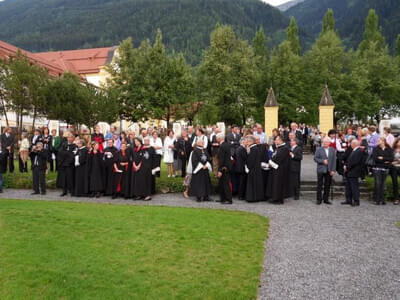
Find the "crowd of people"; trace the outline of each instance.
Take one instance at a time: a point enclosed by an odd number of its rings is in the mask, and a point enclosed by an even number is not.
[[[330,204],[332,178],[337,172],[346,183],[346,199],[342,204],[359,206],[359,182],[371,173],[375,178],[374,203],[385,204],[385,182],[388,174],[392,176],[394,204],[398,204],[398,185],[397,180],[400,168],[400,141],[393,136],[387,127],[381,135],[374,127],[351,126],[344,131],[332,129],[325,135],[313,127],[291,123],[289,127],[280,126],[268,136],[259,123],[249,128],[232,125],[225,133],[215,126],[205,128],[189,126],[178,134],[171,130],[160,131],[152,127],[140,130],[139,136],[132,132],[118,132],[114,126],[106,134],[100,133],[100,126],[95,126],[93,135],[85,137],[67,129],[60,137],[55,129],[50,133],[48,128],[36,129],[31,137],[23,133],[17,143],[10,127],[1,135],[0,158],[0,191],[2,191],[2,173],[14,171],[14,147],[18,146],[19,172],[28,172],[28,161],[31,161],[34,194],[46,194],[46,173],[57,171],[57,187],[62,190],[61,195],[100,197],[107,196],[149,201],[156,190],[156,181],[159,176],[162,162],[166,165],[168,177],[181,176],[185,187],[184,197],[193,197],[198,201],[212,201],[211,197],[214,192],[211,179],[212,175],[218,179],[219,202],[231,205],[233,197],[250,202],[266,201],[276,204],[283,204],[285,199],[291,197],[297,201],[300,197],[301,164],[303,157],[303,149],[308,145],[313,152],[317,168],[317,204]]]

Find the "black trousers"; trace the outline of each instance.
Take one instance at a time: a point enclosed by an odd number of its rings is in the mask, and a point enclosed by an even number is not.
[[[60,167],[62,174],[62,179],[61,184],[63,189],[63,193],[71,192],[69,193],[73,194],[74,192],[74,167],[70,166],[72,167]]]
[[[9,160],[9,172],[12,173],[14,172],[14,151],[10,151],[12,152],[9,152],[8,156]]]
[[[41,170],[37,167],[33,167],[33,186],[34,192],[39,193],[39,192],[44,193],[46,192],[46,183],[45,178],[46,172],[45,170]]]
[[[157,167],[161,167],[161,160],[162,156],[160,154],[156,154],[155,157],[156,163],[155,163]],[[160,177],[160,171],[157,171],[155,175],[156,177]]]
[[[374,187],[373,200],[376,202],[381,203],[385,202],[385,196],[386,178],[389,171],[390,170],[377,170],[373,169],[374,179]]]
[[[317,200],[318,202],[322,202],[322,201],[326,202],[329,200],[329,196],[332,178],[329,173],[318,173],[317,176],[318,180],[317,185]],[[323,195],[322,193],[323,190]]]
[[[360,193],[359,188],[359,182],[358,178],[351,177],[347,177],[346,184],[346,202],[351,203],[355,202],[353,203],[359,204]]]
[[[398,184],[398,177],[400,173],[400,168],[392,167],[390,170],[391,179],[392,179],[393,194],[393,198],[394,200],[398,200],[399,199]]]
[[[239,177],[239,182],[238,195],[239,199],[243,199],[244,200],[246,196],[246,192],[247,174],[245,173],[237,173],[238,179]]]
[[[182,157],[180,158],[181,160],[181,176],[182,178],[186,177],[186,169],[187,161],[186,157]]]
[[[222,172],[222,176],[219,179],[219,184],[218,188],[221,202],[230,202],[232,201],[232,197],[231,184],[230,176],[229,172]]]
[[[239,190],[239,174],[235,172],[231,172],[230,174],[230,178],[232,187],[232,193],[233,195],[237,195]]]
[[[292,188],[291,193],[295,198],[299,198],[300,194],[300,172],[290,172],[291,188]]]

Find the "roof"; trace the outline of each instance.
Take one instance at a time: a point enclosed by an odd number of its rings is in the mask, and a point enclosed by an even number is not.
[[[269,92],[266,101],[264,105],[264,107],[276,107],[280,105],[277,103],[273,88],[271,87],[269,90]]]
[[[7,43],[3,41],[0,41],[0,58],[5,59],[7,59],[11,57],[16,56],[17,52],[19,51],[28,58],[31,63],[35,63],[48,70],[49,74],[53,76],[61,76],[64,72],[64,70],[56,63],[50,61],[43,57],[38,56],[35,54],[25,50],[19,48]]]
[[[97,48],[74,50],[59,51],[49,52],[45,52],[34,54],[39,57],[47,60],[57,64],[62,67],[66,71],[70,71],[79,75],[99,73],[101,67],[106,65],[110,63],[114,55],[114,53],[117,47],[106,47],[104,48]]]
[[[334,103],[329,91],[328,86],[326,83],[324,90],[321,100],[319,105],[322,106],[334,106]]]

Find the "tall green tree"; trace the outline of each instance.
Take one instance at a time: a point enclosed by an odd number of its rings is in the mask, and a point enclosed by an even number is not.
[[[204,108],[210,108],[215,111],[216,120],[209,120],[214,122],[218,120],[223,121],[228,124],[238,123],[245,124],[248,118],[252,117],[255,104],[254,91],[254,81],[256,77],[256,62],[253,49],[247,42],[237,38],[232,28],[228,26],[218,26],[211,34],[210,46],[205,50],[203,60],[200,69],[201,74],[206,87],[205,95],[207,104]]]
[[[386,45],[385,39],[382,34],[379,25],[379,18],[374,9],[370,9],[368,14],[365,25],[364,37],[363,41],[359,44],[359,50],[362,54],[372,46],[378,51],[385,49]]]
[[[321,36],[328,32],[333,31],[335,31],[336,22],[334,17],[334,13],[332,9],[328,9],[327,12],[324,17],[323,20],[321,33],[320,34]]]
[[[295,55],[300,55],[301,49],[299,38],[299,29],[294,17],[292,17],[290,21],[290,23],[287,29],[286,30],[286,40],[290,43],[290,47],[292,51]]]
[[[398,34],[395,47],[395,51],[394,53],[395,57],[400,57],[400,34]]]

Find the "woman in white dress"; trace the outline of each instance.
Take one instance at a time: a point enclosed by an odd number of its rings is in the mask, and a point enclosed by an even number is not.
[[[168,133],[164,141],[164,155],[163,159],[165,164],[166,162],[168,169],[168,177],[174,176],[173,161],[174,163],[174,144],[175,140],[174,133],[172,130],[168,130]]]

